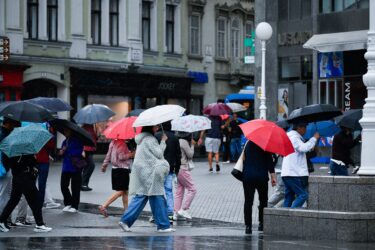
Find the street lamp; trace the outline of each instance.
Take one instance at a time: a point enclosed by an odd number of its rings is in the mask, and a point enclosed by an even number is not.
[[[265,77],[265,70],[266,62],[265,64],[266,46],[266,41],[270,39],[272,35],[272,29],[271,25],[266,22],[262,22],[257,25],[256,30],[256,38],[260,39],[261,43],[262,58],[261,79],[261,86],[260,107],[259,106],[260,113],[260,119],[262,119],[266,120],[266,98]]]

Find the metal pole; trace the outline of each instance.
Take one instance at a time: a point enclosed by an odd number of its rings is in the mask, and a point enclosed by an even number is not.
[[[261,84],[261,88],[260,107],[259,106],[260,114],[260,119],[262,119],[266,120],[266,109],[267,111],[266,102],[266,94],[265,79],[266,55],[266,41],[262,40],[261,43],[262,59]]]

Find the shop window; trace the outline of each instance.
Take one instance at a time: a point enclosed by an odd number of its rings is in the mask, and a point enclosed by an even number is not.
[[[146,105],[145,109],[151,108],[157,105],[157,98],[155,97],[153,98],[146,98]]]
[[[5,94],[2,90],[0,93],[0,102],[5,102],[6,100]]]
[[[110,0],[110,45],[113,46],[118,46],[119,42],[119,0]]]
[[[325,13],[338,12],[352,9],[363,8],[369,8],[369,0],[320,0],[319,5],[320,14],[321,13]]]
[[[48,40],[53,41],[57,41],[57,37],[58,21],[58,5],[57,0],[48,0],[47,7],[47,32]]]
[[[92,0],[91,3],[91,33],[92,43],[97,45],[101,44],[101,0]]]
[[[174,24],[175,26],[174,19],[174,15],[175,7],[172,5],[166,5],[166,44],[167,52],[170,53],[174,53]]]
[[[360,8],[369,8],[369,0],[360,0],[358,1],[359,7]]]
[[[356,8],[356,0],[344,0],[344,4],[343,8],[346,9],[352,9]]]
[[[190,38],[189,41],[189,53],[193,55],[199,55],[200,53],[200,43],[201,37],[200,39],[201,22],[201,18],[199,14],[192,14],[189,19],[190,22],[188,23],[190,24],[189,33]]]
[[[142,36],[143,46],[144,50],[150,50],[151,48],[151,3],[148,1],[143,1],[142,4]]]
[[[226,56],[226,52],[225,54],[226,48],[226,19],[221,17],[218,19],[217,20],[217,50],[216,48],[217,57],[225,58]]]
[[[300,79],[301,75],[301,57],[284,57],[279,59],[279,69],[280,79],[285,80]]]
[[[232,20],[231,27],[231,55],[233,58],[237,58],[240,56],[239,53],[239,49],[240,31],[240,22],[239,18],[235,18]]]
[[[11,90],[10,93],[10,101],[17,101],[17,92],[15,90]]]
[[[39,5],[38,0],[28,0],[27,3],[27,28],[28,34],[30,39],[38,39],[38,7]]]
[[[312,79],[312,56],[302,56],[302,79]]]
[[[325,79],[319,81],[319,103],[324,104],[330,104],[335,106],[341,109],[343,109],[344,105],[344,90],[343,83],[342,79]]]

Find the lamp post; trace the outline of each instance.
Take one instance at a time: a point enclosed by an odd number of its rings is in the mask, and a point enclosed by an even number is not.
[[[272,29],[271,25],[266,22],[262,22],[257,25],[256,30],[256,38],[260,39],[261,43],[262,60],[261,77],[261,86],[260,107],[259,106],[260,113],[260,119],[262,119],[266,120],[266,109],[267,111],[266,102],[266,98],[265,77],[265,70],[266,62],[265,64],[266,48],[266,41],[270,39],[272,35]]]

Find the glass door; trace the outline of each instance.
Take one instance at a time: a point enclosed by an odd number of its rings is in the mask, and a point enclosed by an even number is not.
[[[344,99],[344,95],[343,80],[341,79],[324,79],[319,81],[319,103],[322,104],[331,104],[341,109],[343,109]]]

